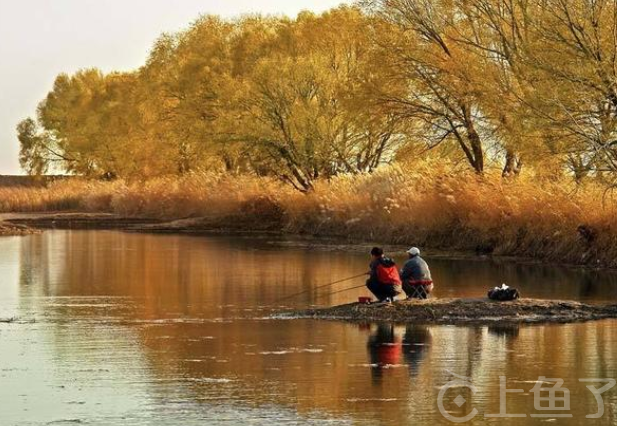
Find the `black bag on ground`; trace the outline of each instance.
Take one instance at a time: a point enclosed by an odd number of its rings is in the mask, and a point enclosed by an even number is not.
[[[519,299],[520,295],[517,289],[511,288],[493,288],[488,293],[488,299],[496,301],[511,301]]]

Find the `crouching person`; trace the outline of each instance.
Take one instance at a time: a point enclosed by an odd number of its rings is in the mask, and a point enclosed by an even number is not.
[[[372,292],[379,301],[386,302],[394,301],[397,296],[402,293],[401,280],[395,262],[391,259],[385,256],[382,248],[374,247],[371,252],[372,260],[370,264],[369,278],[366,284],[367,288]]]
[[[434,288],[434,286],[428,265],[420,256],[420,251],[418,248],[414,247],[407,251],[409,259],[405,264],[400,273],[402,281],[402,287],[407,296],[408,299],[428,299]]]

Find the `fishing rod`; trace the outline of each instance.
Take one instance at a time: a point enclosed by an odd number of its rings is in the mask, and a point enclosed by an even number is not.
[[[314,288],[297,293],[284,297],[278,300],[278,302],[284,301],[304,294],[316,291],[323,288],[330,287],[334,285],[352,280],[367,275],[368,274],[364,273],[350,277],[342,279],[326,284],[318,286]]]
[[[344,289],[333,292],[319,296],[316,297],[318,298],[328,296],[330,296],[341,293],[349,291],[366,287],[366,284],[361,284],[363,285],[360,285]]]

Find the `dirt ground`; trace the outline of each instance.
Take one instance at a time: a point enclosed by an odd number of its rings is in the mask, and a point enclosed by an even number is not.
[[[283,316],[291,317],[349,321],[353,322],[374,321],[384,321],[401,323],[436,324],[456,324],[535,323],[565,323],[617,318],[617,305],[591,305],[569,301],[552,301],[529,299],[507,302],[498,302],[487,299],[434,299],[425,301],[402,301],[389,304],[361,304],[357,303],[324,308],[317,308],[284,313]]]

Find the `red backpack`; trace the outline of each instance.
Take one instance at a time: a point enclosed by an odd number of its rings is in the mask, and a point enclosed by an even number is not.
[[[376,267],[377,277],[378,281],[382,284],[387,285],[400,285],[402,284],[399,273],[394,262],[388,259],[384,262],[380,262]]]

